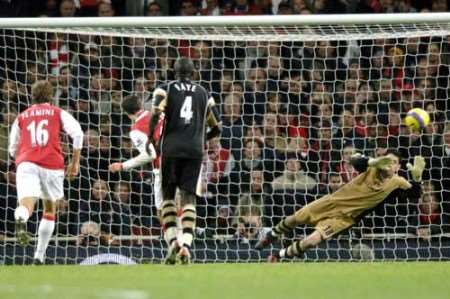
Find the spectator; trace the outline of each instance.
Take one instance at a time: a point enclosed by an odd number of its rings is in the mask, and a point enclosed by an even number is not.
[[[51,74],[55,76],[60,75],[60,68],[69,64],[69,47],[68,38],[66,34],[58,33],[54,33],[54,39],[51,39],[48,48],[48,59],[50,63],[49,68]]]
[[[108,180],[110,175],[108,171],[109,161],[109,154],[105,157],[101,157],[101,149],[100,136],[97,130],[91,129],[86,131],[84,136],[85,138],[84,142],[85,146],[82,151],[82,158],[80,164],[81,177],[83,181],[81,186],[87,186],[89,183],[85,181],[91,178],[95,178],[99,177],[105,180]],[[109,141],[107,145],[103,139],[103,151],[108,150],[104,148],[109,145]]]
[[[129,206],[131,202],[131,192],[130,185],[128,182],[124,181],[119,181],[114,184],[114,188],[113,189],[114,191],[113,196],[114,200],[122,204],[124,208],[128,209],[129,211]]]
[[[99,118],[98,114],[94,112],[94,108],[89,98],[88,94],[84,93],[85,92],[80,92],[78,99],[73,99],[73,102],[71,104],[71,113],[79,122],[83,130],[85,131],[89,129],[97,129],[99,124]]]
[[[235,0],[235,4],[231,12],[224,13],[226,14],[235,15],[258,15],[262,14],[261,8],[258,6],[254,4],[249,4],[249,0]]]
[[[307,7],[305,3],[305,0],[293,0],[292,3],[292,9],[294,14],[301,14],[302,11],[306,9],[307,9]]]
[[[285,68],[282,61],[281,57],[277,56],[270,56],[267,58],[267,62],[268,72],[267,70],[268,78],[268,90],[278,92],[280,89],[280,81],[284,74]]]
[[[322,122],[321,128],[317,132],[318,136],[313,142],[311,149],[316,152],[319,157],[318,171],[319,173],[319,181],[324,184],[328,181],[327,178],[328,174],[331,170],[331,166],[330,163],[334,161],[335,157],[333,156],[332,133],[331,127],[329,122]]]
[[[388,67],[384,69],[384,74],[382,75],[386,78],[389,78],[393,80],[394,86],[396,91],[403,89],[404,80],[405,76],[404,61],[405,59],[404,50],[399,47],[393,47],[388,50],[387,55],[387,61]]]
[[[447,121],[443,134],[442,143],[432,147],[432,157],[430,163],[431,173],[431,177],[433,181],[440,182],[441,186],[439,186],[443,191],[443,198],[448,201],[448,198],[450,198],[450,123]]]
[[[309,146],[306,138],[300,136],[294,137],[289,139],[287,150],[287,155],[295,155],[298,159],[302,161],[304,165],[301,167],[310,175],[318,173],[319,167],[319,158],[318,153]]]
[[[72,77],[69,66],[62,66],[59,70],[59,75],[57,76],[55,92],[54,97],[55,104],[60,108],[68,110],[71,103],[71,97],[70,99],[71,91],[70,82],[72,81]]]
[[[198,7],[197,9],[195,2],[194,4],[194,0],[182,0],[181,3],[180,16],[196,16],[198,13]]]
[[[341,176],[344,183],[346,183],[350,181],[358,175],[357,171],[350,162],[351,158],[352,155],[356,153],[355,149],[350,145],[346,145],[348,146],[345,146],[342,152],[341,162],[336,166],[336,170]]]
[[[256,138],[247,138],[244,140],[244,144],[241,157],[236,163],[231,175],[231,181],[235,183],[239,186],[241,185],[246,185],[250,183],[250,173],[254,170],[265,170],[265,160],[263,154],[263,145],[262,141]]]
[[[264,178],[263,171],[259,170],[252,170],[250,173],[250,180],[249,184],[245,185],[241,185],[241,194],[238,203],[240,207],[248,206],[252,206],[254,205],[262,208],[264,204],[266,196],[267,189]]]
[[[102,71],[104,77],[112,79],[116,81],[121,79],[121,74],[123,63],[123,48],[121,40],[117,37],[104,35],[106,36],[99,36],[96,42],[99,48],[100,63]],[[114,83],[110,85],[113,87],[115,85]]]
[[[71,203],[75,200],[67,200],[63,199],[57,201],[57,216],[58,220],[56,223],[55,234],[60,236],[77,235],[77,219],[76,214],[73,209],[71,211]]]
[[[190,51],[190,55],[193,60],[196,71],[194,74],[194,79],[198,81],[208,90],[218,90],[218,86],[217,83],[220,78],[220,74],[219,70],[221,62],[216,59],[212,58],[212,46],[210,43],[203,41],[194,42],[193,46]]]
[[[235,232],[235,228],[233,228],[232,221],[233,215],[233,211],[231,207],[227,205],[222,205],[217,208],[216,217],[212,217],[211,220],[212,223],[210,223],[209,227],[213,229],[213,233],[215,234],[222,235],[227,235],[234,234]]]
[[[80,233],[78,237],[77,244],[78,245],[90,246],[109,245],[109,241],[113,241],[112,240],[109,235],[104,234],[102,239],[102,233],[100,229],[100,225],[98,223],[91,221],[87,221],[82,223],[80,229]]]
[[[72,0],[63,0],[60,2],[59,11],[59,16],[62,17],[75,17],[76,15],[77,10],[75,4],[76,3]]]
[[[115,10],[110,0],[106,0],[108,1],[100,1],[98,5],[97,15],[100,17],[112,17],[116,15]]]
[[[43,80],[45,79],[46,71],[44,64],[42,64],[38,62],[36,63],[32,62],[28,62],[26,66],[27,71],[25,75],[25,84],[29,86],[33,85],[36,81]]]
[[[14,109],[10,109],[4,108],[1,112],[0,135],[0,168],[3,173],[7,168],[7,162],[9,158],[8,149],[8,138],[11,127],[13,123],[17,116],[17,111]]]
[[[54,17],[58,16],[58,9],[59,9],[57,0],[47,0],[45,6],[44,15],[48,17]]]
[[[436,0],[431,2],[432,4],[431,11],[434,12],[447,12],[448,10],[448,4],[446,0]]]
[[[289,4],[290,3],[284,2],[280,2],[278,6],[277,13],[277,15],[289,15],[294,14],[294,12],[292,8]]]
[[[235,164],[235,160],[229,149],[222,148],[220,142],[220,138],[219,137],[208,140],[206,165],[204,169],[206,171],[207,175],[208,182],[213,183],[218,183],[222,181],[229,176]]]
[[[353,109],[347,106],[340,115],[338,122],[338,128],[334,128],[335,132],[333,136],[334,140],[333,140],[335,148],[342,148],[342,144],[350,144],[355,148],[359,150],[365,150],[365,137],[360,130],[357,130]]]
[[[234,75],[233,72],[226,70],[222,72],[222,76],[220,80],[220,85],[217,87],[220,89],[211,91],[211,93],[217,103],[224,103],[224,101],[225,97],[232,93],[232,88],[234,83],[235,83],[234,79]]]
[[[223,126],[221,138],[221,142],[223,147],[227,149],[230,149],[235,157],[241,157],[239,152],[242,147],[242,139],[244,132],[244,120],[242,114],[242,101],[240,96],[236,94],[230,94],[224,98],[222,113],[222,120]]]
[[[162,39],[154,40],[149,45],[156,47],[156,67],[158,71],[158,76],[157,74],[158,79],[164,81],[173,80],[174,76],[173,67],[175,60],[178,55],[176,48],[172,46],[168,40]]]
[[[263,124],[263,129],[265,146],[273,149],[280,153],[285,153],[288,145],[287,139],[279,134],[278,119],[276,115],[272,113],[268,113],[264,115]]]
[[[89,85],[91,76],[96,75],[100,73],[100,59],[98,45],[92,42],[90,42],[85,44],[81,53],[79,53],[74,62],[75,66],[72,70],[74,79],[72,82],[72,86],[76,89],[75,91],[79,96],[81,92],[89,91]]]
[[[137,74],[136,75],[134,79],[133,94],[139,99],[141,99],[143,104],[144,104],[150,101],[157,82],[156,72],[152,71],[144,71],[143,73]]]
[[[108,186],[105,181],[100,179],[93,182],[91,195],[88,201],[85,200],[80,202],[80,219],[81,223],[88,221],[94,222],[100,225],[101,234],[108,235],[111,241],[113,236],[114,235],[130,235],[131,231],[131,219],[130,214],[124,213],[121,204],[111,199]]]
[[[152,2],[148,4],[146,14],[147,16],[152,17],[162,16],[161,5],[156,2]]]
[[[434,237],[439,237],[439,235],[445,233],[449,232],[450,224],[450,219],[447,213],[443,212],[441,209],[441,205],[435,193],[424,193],[421,198],[419,204],[417,214],[411,216],[410,224],[415,231],[414,233],[420,238],[424,240],[429,240]]]
[[[344,182],[341,175],[340,174],[335,172],[331,172],[328,176],[328,189],[326,194],[330,194],[335,192],[344,185]]]
[[[111,80],[106,78],[100,73],[91,76],[89,86],[89,97],[95,112],[99,114],[109,114],[111,111],[111,101],[110,97],[111,87]]]
[[[281,176],[274,179],[272,183],[272,190],[280,190],[284,191],[289,190],[302,193],[313,192],[317,186],[316,180],[310,176],[303,170],[300,161],[293,155],[288,157],[286,161],[286,166],[285,170]]]
[[[201,9],[200,13],[201,15],[218,16],[222,13],[219,5],[219,1],[217,0],[205,0],[204,3],[205,3],[204,8]]]
[[[14,80],[10,79],[6,79],[2,84],[1,97],[3,107],[6,103],[6,109],[13,109],[19,112],[26,108],[28,104],[28,100],[26,96],[26,91],[25,86]]]
[[[245,87],[244,98],[244,114],[249,118],[251,117],[253,122],[254,121],[260,122],[262,117],[265,111],[266,98],[267,84],[267,76],[265,71],[261,68],[257,68],[253,69],[249,69],[247,72],[247,79]]]
[[[113,190],[113,200],[118,203],[117,207],[119,208],[120,217],[127,221],[131,221],[127,224],[132,225],[134,218],[139,218],[141,215],[139,210],[132,211],[131,202],[131,188],[129,183],[125,181],[119,181],[114,183]],[[131,226],[129,229],[131,234]]]
[[[242,243],[246,244],[253,240],[257,240],[261,237],[262,229],[262,219],[261,210],[258,206],[246,205],[239,207],[238,215],[239,215],[237,223],[236,236],[240,241]]]

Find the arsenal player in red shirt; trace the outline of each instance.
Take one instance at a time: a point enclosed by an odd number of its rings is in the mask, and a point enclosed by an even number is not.
[[[153,145],[148,143],[149,126],[151,115],[149,111],[143,110],[141,100],[134,96],[129,96],[124,99],[122,103],[122,108],[133,123],[129,134],[134,147],[139,150],[139,155],[124,162],[120,162],[114,163],[109,166],[109,171],[114,172],[125,170],[129,170],[143,165],[147,163],[153,162],[153,172],[155,176],[154,186],[155,204],[158,211],[160,210],[162,201],[161,183],[159,166],[160,164],[160,157],[157,155]],[[159,121],[157,127],[154,132],[153,140],[158,142],[162,133],[164,122],[164,117],[162,116]]]
[[[67,112],[51,104],[54,92],[52,84],[47,81],[37,81],[32,87],[32,94],[33,104],[16,118],[12,126],[9,139],[9,154],[15,159],[16,169],[16,179],[18,206],[15,211],[16,231],[18,240],[21,245],[27,245],[29,238],[26,229],[26,223],[33,211],[35,203],[39,198],[43,198],[44,208],[43,215],[39,225],[37,246],[34,257],[34,263],[39,264],[44,263],[44,255],[55,226],[56,201],[64,198],[63,188],[64,172],[64,158],[61,148],[60,134],[64,132],[72,138],[72,161],[66,169],[66,176],[70,179],[74,178],[79,172],[80,155],[83,139],[83,133],[79,123]]]

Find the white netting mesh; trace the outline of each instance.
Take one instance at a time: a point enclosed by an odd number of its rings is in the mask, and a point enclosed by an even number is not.
[[[224,130],[221,138],[210,142],[205,160],[204,196],[198,199],[198,228],[194,247],[196,261],[247,261],[265,258],[266,251],[260,255],[252,249],[253,242],[263,230],[319,196],[331,192],[356,175],[348,161],[353,151],[375,156],[387,148],[399,149],[407,160],[420,153],[427,159],[423,197],[420,202],[390,202],[369,216],[349,234],[345,234],[308,253],[308,260],[386,259],[448,259],[449,195],[450,128],[448,122],[449,30],[446,24],[256,27],[135,28],[5,29],[0,32],[0,61],[2,123],[0,231],[6,238],[0,246],[4,263],[21,263],[32,255],[32,246],[23,250],[15,245],[13,213],[16,203],[12,168],[8,168],[7,137],[13,118],[29,104],[31,83],[40,78],[51,80],[56,88],[55,103],[73,114],[81,123],[86,135],[80,179],[66,185],[66,201],[60,204],[56,236],[47,253],[49,262],[73,263],[97,253],[123,254],[141,262],[155,261],[162,257],[164,245],[160,237],[160,227],[153,204],[153,175],[149,167],[115,175],[107,171],[109,163],[124,160],[136,154],[128,137],[130,122],[121,109],[120,102],[125,95],[135,94],[146,103],[157,85],[173,78],[172,64],[179,55],[193,57],[197,70],[195,79],[207,88],[220,106]],[[402,116],[412,107],[422,107],[431,113],[432,121],[422,136],[411,134],[402,125]],[[40,213],[35,213],[28,227],[35,233]],[[298,228],[297,238],[309,232],[309,228]],[[102,230],[101,239],[94,234]]]

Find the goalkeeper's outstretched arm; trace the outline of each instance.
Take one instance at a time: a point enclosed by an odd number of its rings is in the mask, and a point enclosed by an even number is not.
[[[360,173],[364,172],[366,171],[368,167],[372,167],[380,169],[384,169],[392,163],[392,159],[388,156],[382,156],[375,158],[367,157],[359,153],[352,155],[350,162],[355,169]]]

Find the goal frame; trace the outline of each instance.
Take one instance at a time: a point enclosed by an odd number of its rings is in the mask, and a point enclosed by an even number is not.
[[[311,25],[363,25],[388,24],[441,23],[450,22],[450,13],[401,13],[397,14],[349,14],[303,15],[271,16],[266,15],[258,16],[206,16],[172,17],[97,17],[69,18],[65,17],[61,18],[0,18],[0,28],[19,28],[42,27],[50,28],[79,27],[151,27],[161,26],[166,27],[173,27],[184,26],[188,27],[209,26],[225,27],[236,26],[278,26]]]

